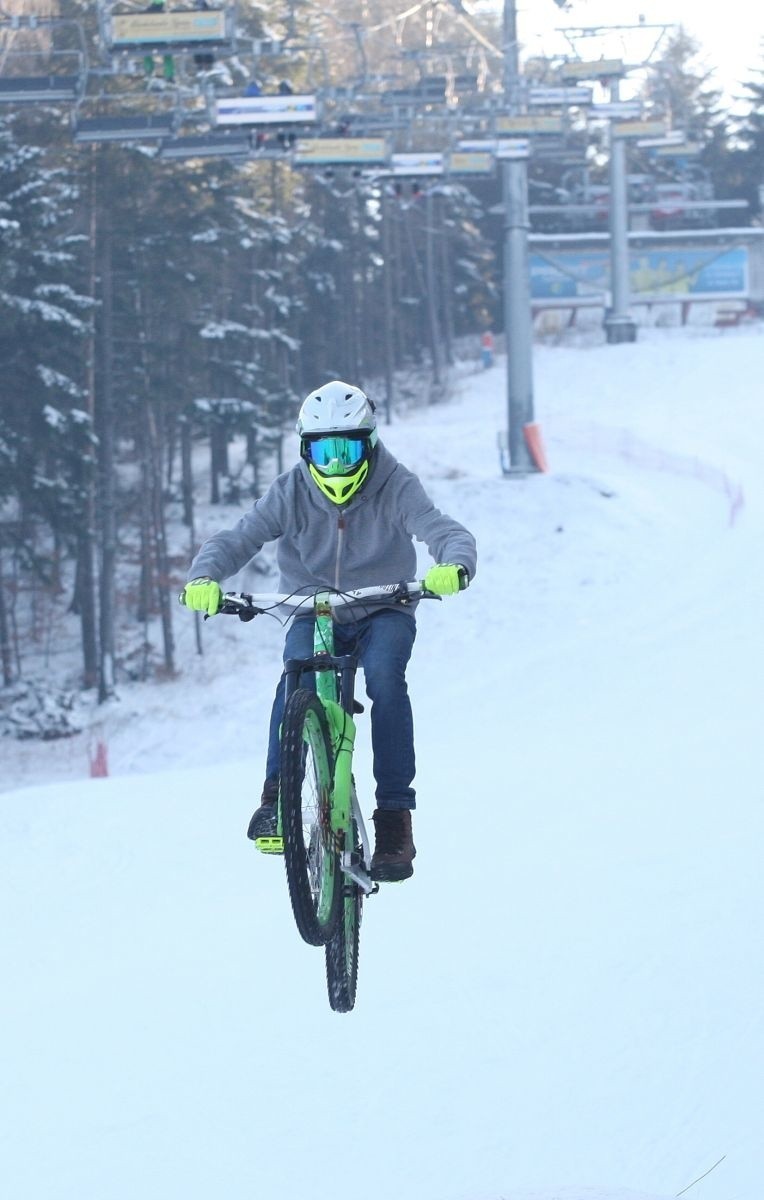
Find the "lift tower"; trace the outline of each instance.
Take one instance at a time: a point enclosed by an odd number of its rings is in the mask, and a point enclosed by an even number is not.
[[[520,156],[505,159],[502,164],[502,181],[504,234],[503,283],[507,373],[509,475],[526,473],[535,469],[524,436],[524,427],[534,421],[532,358],[532,328],[528,258],[528,231],[529,227],[527,158]],[[521,86],[517,29],[517,12],[515,0],[504,0],[503,20],[504,52],[504,86],[505,104],[510,115],[518,115],[522,110]]]

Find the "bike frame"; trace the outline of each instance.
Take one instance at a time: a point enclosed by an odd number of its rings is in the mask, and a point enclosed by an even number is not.
[[[352,772],[352,762],[356,732],[353,716],[358,659],[354,654],[338,656],[334,655],[334,626],[329,593],[320,593],[315,597],[314,658],[302,664],[298,660],[286,663],[286,699],[290,694],[290,668],[297,668],[297,678],[292,673],[293,687],[298,683],[300,667],[310,666],[315,673],[317,694],[326,712],[332,741],[334,767],[330,808],[331,828],[337,840],[341,870],[358,884],[367,895],[378,890],[378,885],[372,882],[367,869],[371,858],[370,845],[357,797]],[[363,865],[358,860],[352,837],[353,818],[357,825],[363,848]]]

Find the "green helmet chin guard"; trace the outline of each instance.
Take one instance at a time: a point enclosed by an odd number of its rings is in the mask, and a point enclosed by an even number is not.
[[[368,474],[369,466],[368,459],[365,459],[352,474],[345,474],[323,475],[312,463],[308,464],[310,474],[319,489],[328,499],[337,504],[346,503],[362,486]]]

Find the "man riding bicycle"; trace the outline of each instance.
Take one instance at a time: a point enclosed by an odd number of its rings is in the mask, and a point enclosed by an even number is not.
[[[281,591],[308,595],[325,588],[347,591],[375,582],[391,583],[416,577],[414,538],[425,543],[436,562],[423,579],[428,590],[443,596],[466,588],[476,570],[475,539],[463,526],[434,507],[417,477],[396,460],[379,439],[373,404],[360,388],[335,380],[309,394],[301,407],[296,427],[300,438],[300,462],[278,478],[233,529],[220,531],[205,541],[194,559],[181,600],[188,608],[214,615],[219,611],[222,593],[220,582],[239,571],[267,542],[276,540]],[[415,807],[413,722],[405,675],[416,632],[414,612],[378,603],[366,609],[360,618],[338,610],[334,615],[336,654],[358,654],[371,704],[371,731],[377,807],[374,813],[375,849],[371,865],[372,878],[385,881],[402,880],[413,874],[414,847],[410,812]],[[284,709],[284,676],[277,688],[271,716],[265,780],[260,805],[250,821],[248,836],[253,839],[276,835],[280,746],[279,732]],[[284,660],[313,657],[313,619],[299,616],[291,624],[285,639]],[[314,686],[308,675],[304,686]]]

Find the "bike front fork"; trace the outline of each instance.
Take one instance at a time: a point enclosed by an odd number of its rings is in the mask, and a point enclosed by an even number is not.
[[[379,892],[379,884],[371,879],[369,868],[371,860],[371,851],[367,833],[360,810],[354,782],[351,785],[351,830],[355,824],[361,844],[360,849],[354,844],[345,847],[340,856],[340,865],[342,872],[356,883],[367,896]]]

